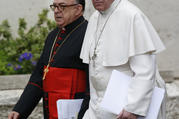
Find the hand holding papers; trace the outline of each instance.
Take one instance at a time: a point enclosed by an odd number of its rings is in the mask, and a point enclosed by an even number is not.
[[[109,83],[107,88],[103,99],[101,103],[101,107],[108,111],[117,115],[121,112],[127,103],[128,87],[130,83],[131,79],[132,78],[128,76],[123,73],[120,72],[115,70],[112,73]],[[149,110],[146,117],[140,117],[137,119],[157,119],[158,114],[160,107],[161,104],[164,96],[164,89],[159,88],[155,87],[153,91],[153,93],[151,103],[149,109]]]
[[[77,116],[81,106],[83,99],[73,99],[69,100],[71,99],[61,100],[61,99],[57,101],[57,107],[58,115],[58,119],[77,119]]]

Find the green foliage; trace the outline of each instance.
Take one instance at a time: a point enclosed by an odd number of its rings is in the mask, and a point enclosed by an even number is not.
[[[18,36],[13,38],[10,26],[7,20],[3,21],[0,25],[0,71],[0,75],[9,74],[22,74],[31,73],[36,63],[40,56],[44,43],[45,40],[50,30],[51,31],[56,26],[55,22],[47,18],[48,11],[49,10],[45,9],[38,15],[39,17],[37,23],[33,26],[31,28],[27,29],[27,24],[24,18],[20,18],[19,21]]]

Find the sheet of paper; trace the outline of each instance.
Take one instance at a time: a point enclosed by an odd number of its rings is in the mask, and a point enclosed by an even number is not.
[[[102,107],[108,111],[114,113],[114,114],[118,114],[122,111],[123,107],[127,104],[127,96],[126,96],[127,94],[128,86],[130,82],[131,78],[128,76],[122,73],[115,70],[112,73],[109,83],[107,88],[103,99],[101,103],[101,107]]]
[[[58,119],[76,119],[78,113],[80,109],[83,99],[71,99],[67,100],[69,99],[65,99],[63,100],[59,99],[57,102],[57,103]]]
[[[115,70],[112,73],[109,83],[107,88],[103,99],[101,103],[101,107],[106,110],[117,115],[120,113],[127,103],[127,99],[128,87],[130,83],[131,79],[132,81],[131,77],[130,77],[125,74]],[[164,96],[164,89],[159,88],[155,87],[153,93],[152,100],[149,109],[149,111],[146,117],[140,117],[137,119],[157,119],[157,117],[159,110],[161,104]]]
[[[145,117],[140,117],[137,119],[157,119],[157,118],[161,104],[164,97],[164,93],[165,93],[164,89],[159,88],[155,87],[153,91],[151,103],[149,109],[149,110],[146,117],[144,118]]]

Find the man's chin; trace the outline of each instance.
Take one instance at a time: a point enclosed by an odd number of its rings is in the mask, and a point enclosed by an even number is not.
[[[64,24],[57,22],[56,23],[59,28],[63,28],[64,26]]]
[[[63,26],[58,24],[57,23],[58,28],[63,28]]]
[[[97,7],[99,6],[95,7],[96,10],[100,11],[104,11],[106,10],[102,7]]]

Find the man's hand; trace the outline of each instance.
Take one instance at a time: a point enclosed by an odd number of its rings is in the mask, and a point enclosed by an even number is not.
[[[8,114],[8,119],[18,119],[20,115],[18,112],[13,111],[11,112],[10,112],[9,116]]]
[[[132,113],[128,112],[124,110],[117,116],[117,119],[137,119],[137,116]]]

